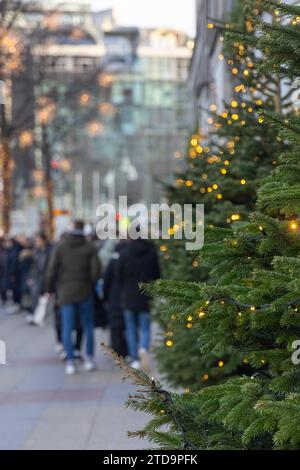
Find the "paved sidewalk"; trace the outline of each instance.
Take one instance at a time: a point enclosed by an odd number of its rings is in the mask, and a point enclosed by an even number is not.
[[[134,439],[127,439],[127,430],[135,430],[143,426],[147,421],[147,416],[125,408],[124,403],[128,395],[134,388],[128,383],[123,384],[118,370],[110,359],[104,355],[100,345],[101,341],[106,339],[105,335],[97,334],[97,356],[98,372],[83,373],[70,377],[65,377],[63,365],[54,352],[54,334],[51,327],[39,328],[26,325],[24,314],[8,315],[0,307],[0,340],[5,340],[7,347],[7,366],[0,366],[0,450],[19,449],[59,449],[68,450],[76,449],[111,450],[140,449],[149,447],[149,443]]]

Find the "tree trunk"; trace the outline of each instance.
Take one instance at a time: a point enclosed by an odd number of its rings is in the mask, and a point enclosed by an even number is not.
[[[46,178],[45,185],[46,189],[47,207],[48,214],[47,215],[47,235],[50,240],[53,240],[55,232],[54,216],[53,191],[53,183],[51,179],[52,178]]]
[[[12,200],[11,187],[11,182],[13,170],[13,166],[10,147],[10,142],[8,138],[2,138],[0,145],[0,163],[1,185],[0,203],[1,215],[1,219],[2,227],[4,234],[9,234],[11,225],[11,204]]]
[[[54,238],[55,231],[54,214],[53,191],[53,184],[51,172],[51,157],[48,140],[48,136],[46,126],[42,125],[42,150],[43,156],[44,176],[44,180],[46,193],[47,207],[47,222],[46,229],[48,238],[51,240]]]

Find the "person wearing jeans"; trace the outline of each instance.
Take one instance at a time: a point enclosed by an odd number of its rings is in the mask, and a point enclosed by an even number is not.
[[[74,361],[74,344],[72,336],[73,331],[76,329],[76,315],[79,313],[81,323],[85,333],[86,347],[86,356],[89,358],[93,358],[94,354],[94,313],[93,298],[90,297],[83,301],[78,303],[65,304],[61,306],[62,330],[63,342],[66,354],[66,361]]]
[[[86,356],[84,364],[85,370],[92,371],[95,367],[93,359],[94,353],[93,327],[94,323],[94,310],[93,297],[96,284],[100,276],[100,264],[95,246],[86,240],[83,233],[84,223],[81,221],[75,221],[73,230],[65,235],[54,251],[50,259],[46,278],[47,292],[52,293],[57,292],[57,296],[62,322],[62,335],[64,347],[67,354],[66,368],[65,370],[67,375],[73,375],[76,371],[74,360],[74,348],[72,338],[72,333],[75,328],[76,322],[76,314],[80,315],[81,322],[86,340]]]
[[[129,354],[133,361],[139,361],[140,355],[145,355],[146,352],[149,351],[151,338],[151,323],[150,312],[134,312],[129,310],[125,310],[124,315],[126,330],[126,337],[128,348]]]
[[[158,258],[156,249],[154,244],[147,240],[138,237],[138,239],[129,241],[125,248],[121,251],[117,268],[121,293],[121,303],[123,308],[125,324],[127,344],[131,361],[131,367],[139,369],[148,370],[150,366],[149,359],[151,318],[149,300],[146,294],[142,293],[139,286],[142,283],[148,283],[157,279],[160,277],[160,271]]]

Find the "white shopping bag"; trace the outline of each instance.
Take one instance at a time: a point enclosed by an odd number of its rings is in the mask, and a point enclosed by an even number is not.
[[[39,298],[38,304],[34,312],[33,317],[33,323],[38,326],[43,326],[45,323],[45,321],[48,316],[52,311],[54,305],[53,304],[53,300],[52,296],[45,294]]]

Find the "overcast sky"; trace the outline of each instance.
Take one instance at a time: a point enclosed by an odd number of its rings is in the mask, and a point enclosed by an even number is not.
[[[117,17],[120,23],[127,26],[154,27],[164,27],[173,28],[185,31],[194,37],[195,33],[195,0],[92,0],[94,9],[99,10],[110,7],[114,7],[117,13]]]

